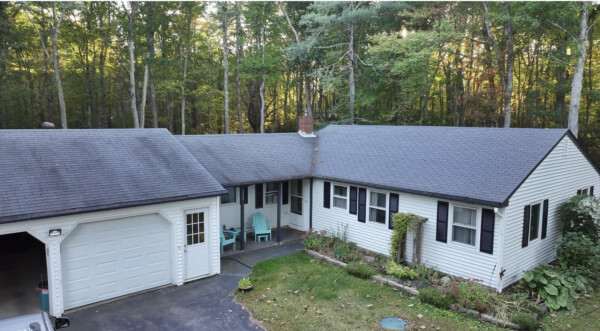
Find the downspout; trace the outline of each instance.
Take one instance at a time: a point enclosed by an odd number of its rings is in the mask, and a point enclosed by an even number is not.
[[[313,178],[310,178],[309,201],[309,229],[312,229],[313,225]]]
[[[498,278],[497,287],[497,292],[502,292],[502,277],[504,273],[504,251],[506,236],[506,225],[507,221],[504,216],[505,208],[494,208],[494,214],[500,217],[500,225],[501,229],[500,233],[501,235],[499,239],[498,247],[498,251],[497,268],[495,268],[499,274]]]

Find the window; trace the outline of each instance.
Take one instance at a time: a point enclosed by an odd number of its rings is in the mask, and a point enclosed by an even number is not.
[[[477,223],[476,224],[477,211],[476,209],[466,208],[465,207],[453,206],[453,212],[452,241],[458,242],[474,246],[476,245],[476,241]]]
[[[205,229],[204,212],[198,212],[196,213],[190,213],[186,215],[186,239],[187,245],[201,244],[205,242]]]
[[[588,186],[585,187],[578,190],[577,191],[577,195],[593,195],[593,185],[592,187]]]
[[[334,185],[333,200],[333,206],[339,208],[346,209],[347,207],[347,187],[344,186]]]
[[[277,182],[273,182],[271,183],[267,183],[266,186],[265,198],[266,204],[275,204],[277,203],[278,193],[279,183]]]
[[[236,188],[234,187],[225,187],[228,193],[221,195],[221,204],[232,203],[236,202]]]
[[[302,180],[293,180],[291,184],[291,212],[300,215],[302,215]]]
[[[386,202],[387,198],[385,193],[371,192],[370,191],[369,210],[369,221],[385,224],[386,220],[386,210],[387,204]]]
[[[529,234],[529,241],[536,240],[539,236],[540,225],[541,213],[541,204],[539,203],[537,204],[531,205],[530,220],[529,225],[530,223]]]

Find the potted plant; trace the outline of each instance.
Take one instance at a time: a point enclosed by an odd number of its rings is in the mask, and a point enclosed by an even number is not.
[[[248,276],[239,280],[238,285],[239,290],[242,291],[248,291],[252,289],[252,285]]]

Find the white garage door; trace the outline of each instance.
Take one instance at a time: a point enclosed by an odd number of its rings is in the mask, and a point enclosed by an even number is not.
[[[158,215],[147,215],[122,219],[82,224],[78,225],[61,244],[64,308],[68,309],[128,294],[171,283],[171,271],[170,224]]]

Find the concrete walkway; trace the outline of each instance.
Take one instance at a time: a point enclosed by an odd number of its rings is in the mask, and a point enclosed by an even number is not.
[[[113,302],[99,305],[72,312],[64,315],[70,319],[71,324],[68,330],[169,330],[258,330],[262,328],[250,321],[248,312],[242,309],[240,305],[234,303],[231,293],[237,286],[238,280],[248,275],[251,271],[250,267],[261,261],[293,253],[299,250],[303,247],[298,239],[274,246],[249,252],[243,252],[225,257],[221,261],[221,274],[189,283],[179,287],[174,286],[134,296]]]

